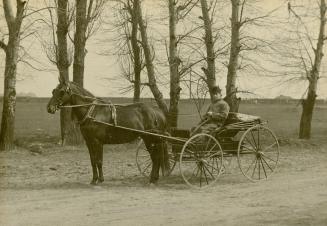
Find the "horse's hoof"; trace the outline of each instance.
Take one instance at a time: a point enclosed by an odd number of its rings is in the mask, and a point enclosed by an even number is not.
[[[104,178],[99,178],[98,181],[98,183],[103,183],[104,182]]]
[[[97,185],[97,180],[93,180],[89,183],[92,185]]]
[[[150,182],[149,184],[149,188],[150,187],[152,188],[157,187],[158,183],[156,182]]]

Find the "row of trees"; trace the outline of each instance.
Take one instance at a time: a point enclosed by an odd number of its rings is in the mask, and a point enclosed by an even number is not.
[[[261,36],[249,35],[253,30],[253,26],[259,26],[270,20],[274,10],[262,15],[253,16],[252,5],[257,3],[247,0],[230,0],[229,4],[231,12],[229,25],[224,24],[216,25],[215,22],[220,20],[217,14],[223,14],[224,8],[218,8],[220,0],[167,0],[166,5],[168,12],[169,37],[167,47],[167,64],[169,69],[170,99],[169,106],[165,101],[157,81],[160,77],[155,70],[156,59],[155,50],[148,35],[149,31],[148,23],[142,12],[143,6],[141,0],[119,0],[115,1],[95,0],[65,0],[49,1],[45,8],[29,10],[25,1],[16,0],[16,14],[10,0],[3,0],[3,8],[8,30],[0,42],[0,47],[4,50],[6,57],[4,84],[3,110],[1,123],[0,150],[9,150],[13,148],[16,95],[16,70],[19,57],[20,43],[23,33],[21,28],[25,18],[37,15],[40,19],[34,19],[24,27],[30,28],[36,21],[40,21],[48,27],[52,34],[49,40],[42,39],[41,43],[45,50],[50,61],[56,65],[61,80],[69,80],[69,68],[73,63],[73,73],[72,80],[82,86],[84,85],[84,74],[86,50],[86,42],[101,26],[101,13],[105,10],[115,10],[116,18],[108,18],[116,27],[115,31],[123,37],[119,55],[124,58],[124,76],[131,82],[134,93],[134,101],[138,102],[140,98],[142,87],[148,87],[157,103],[169,119],[169,125],[176,128],[178,120],[178,106],[182,83],[186,81],[190,84],[197,79],[197,84],[204,83],[211,97],[211,90],[217,83],[217,71],[221,73],[216,65],[219,58],[229,59],[222,64],[227,67],[226,82],[226,99],[233,112],[237,112],[241,98],[237,98],[238,89],[236,81],[240,71],[245,68],[255,68],[266,72],[263,66],[258,64],[258,55],[252,59],[246,57],[248,52],[257,53],[266,53],[267,49],[282,54],[279,58],[295,64],[301,63],[304,74],[309,83],[307,96],[303,103],[303,109],[300,126],[300,138],[310,138],[312,116],[316,97],[325,40],[326,8],[325,0],[320,0],[319,7],[319,35],[314,40],[306,29],[304,33],[297,28],[296,32],[299,41],[296,46],[304,45],[298,52],[294,53],[294,49],[287,48],[279,43],[275,45]],[[75,144],[80,142],[81,138],[78,131],[78,125],[70,120],[70,110],[61,110],[62,142],[69,144]],[[287,6],[290,16],[299,23],[297,27],[306,27],[302,16],[290,2]],[[184,20],[194,20],[195,15],[201,22],[195,26],[185,26]],[[310,43],[312,48],[312,55],[303,43]],[[178,25],[182,22],[185,27],[182,31]],[[190,79],[186,79],[187,74],[193,75]],[[146,79],[142,78],[142,74],[146,74]],[[280,46],[286,51],[280,51]],[[248,9],[249,15],[245,16]],[[281,66],[282,62],[276,62]]]

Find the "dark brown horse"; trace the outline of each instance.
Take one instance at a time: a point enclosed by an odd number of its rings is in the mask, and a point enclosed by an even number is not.
[[[57,110],[66,105],[72,106],[72,114],[80,121],[80,129],[84,138],[89,151],[93,174],[93,178],[90,184],[94,184],[104,181],[102,168],[103,156],[103,144],[121,144],[133,141],[139,137],[142,138],[150,154],[152,162],[152,169],[150,179],[150,183],[156,183],[159,177],[160,160],[160,156],[159,152],[164,150],[158,150],[165,147],[162,140],[158,138],[140,133],[130,131],[105,125],[94,121],[94,120],[117,125],[142,131],[149,131],[153,132],[164,133],[167,125],[165,116],[160,109],[142,103],[138,103],[125,106],[115,106],[96,97],[86,90],[71,82],[62,82],[53,90],[52,97],[47,106],[48,112],[54,114]]]

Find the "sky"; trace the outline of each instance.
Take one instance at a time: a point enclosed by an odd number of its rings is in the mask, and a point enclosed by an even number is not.
[[[87,53],[85,61],[85,87],[96,96],[121,96],[132,97],[133,92],[123,93],[122,88],[130,84],[121,77],[122,71],[117,59],[119,58],[114,54],[116,44],[113,40],[115,35],[110,33],[97,32],[87,43]],[[33,58],[32,63],[33,67],[37,67],[38,71],[21,62],[18,66],[17,83],[17,93],[33,93],[39,97],[46,97],[51,96],[51,92],[58,82],[58,73],[55,66],[48,61],[40,43],[39,38],[32,36],[23,41],[23,45],[27,53]],[[296,98],[301,98],[305,92],[307,84],[304,82],[294,82],[290,83],[280,82],[284,79],[261,77],[260,73],[247,76],[240,76],[238,81],[239,89],[248,91],[249,94],[240,94],[247,98],[273,98],[280,95],[290,96]],[[158,22],[158,20],[149,21],[149,32],[150,36],[159,37],[168,35],[167,21]],[[152,15],[163,14],[163,9],[159,8],[156,0],[146,0],[144,12],[150,19]],[[169,96],[169,86],[167,82],[169,77],[168,69],[157,66],[160,76],[166,77],[161,80],[160,88],[166,98]],[[260,2],[256,6],[260,7],[268,12],[286,2],[282,0],[265,0]],[[318,98],[327,98],[327,79],[323,78],[319,80],[318,91]],[[0,51],[0,93],[3,93],[3,77],[5,57],[3,52]],[[226,70],[217,70],[217,81],[223,89],[226,82]],[[5,29],[4,27],[5,23],[3,14],[0,14],[0,38]],[[50,39],[51,31],[43,31],[41,36]],[[188,90],[185,85],[182,90],[183,94],[182,97],[188,97]],[[151,96],[150,90],[144,89],[142,96]],[[161,59],[165,59],[165,52],[158,50],[158,54]],[[37,0],[32,7],[41,8],[43,3],[37,4]],[[306,1],[297,1],[298,7],[308,2]],[[110,10],[104,15],[109,18],[113,15]],[[280,15],[287,14],[286,8],[280,11]],[[254,35],[259,34],[262,30],[253,30]],[[228,22],[229,11],[225,10],[226,17]],[[324,63],[322,73],[327,75]],[[103,55],[104,50],[109,54]],[[150,29],[153,29],[153,36]],[[322,61],[326,61],[325,57]],[[225,61],[229,60],[226,57]]]

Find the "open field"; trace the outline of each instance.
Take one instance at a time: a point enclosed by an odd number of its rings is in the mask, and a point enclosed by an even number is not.
[[[28,101],[20,101],[17,103],[16,118],[16,133],[18,139],[23,137],[42,134],[59,137],[59,114],[52,115],[47,113],[46,110],[47,99],[32,99]],[[301,106],[294,104],[280,104],[265,103],[261,104],[241,104],[240,108],[240,112],[255,115],[261,116],[263,120],[268,120],[270,128],[275,131],[276,134],[281,137],[296,138],[297,136],[301,111]],[[199,120],[199,118],[192,101],[188,100],[183,100],[180,104],[180,111],[179,126],[183,128],[190,128],[196,124]],[[327,132],[327,104],[316,106],[313,118],[313,130],[312,136],[315,138],[323,138]],[[115,98],[112,103],[126,103],[127,99],[121,99]],[[2,112],[2,103],[0,106],[0,112]],[[205,110],[206,106],[202,109]]]
[[[17,122],[16,127],[18,148],[14,151],[0,153],[0,225],[31,225],[35,226],[74,225],[182,225],[327,225],[327,136],[327,105],[317,105],[313,121],[313,141],[296,140],[301,107],[282,104],[247,104],[241,106],[241,112],[260,116],[269,121],[269,125],[279,137],[281,142],[281,158],[277,172],[269,180],[256,183],[249,182],[239,172],[236,159],[233,160],[231,166],[214,187],[204,190],[191,190],[182,180],[177,166],[170,177],[161,178],[157,187],[148,187],[146,178],[139,175],[135,162],[135,144],[106,146],[104,153],[104,170],[105,182],[97,186],[88,185],[91,175],[89,156],[85,147],[64,147],[59,146],[59,115],[50,115],[45,111],[46,101],[39,102],[19,102],[17,106]],[[189,128],[199,119],[189,102],[181,103],[181,111],[180,127]]]

